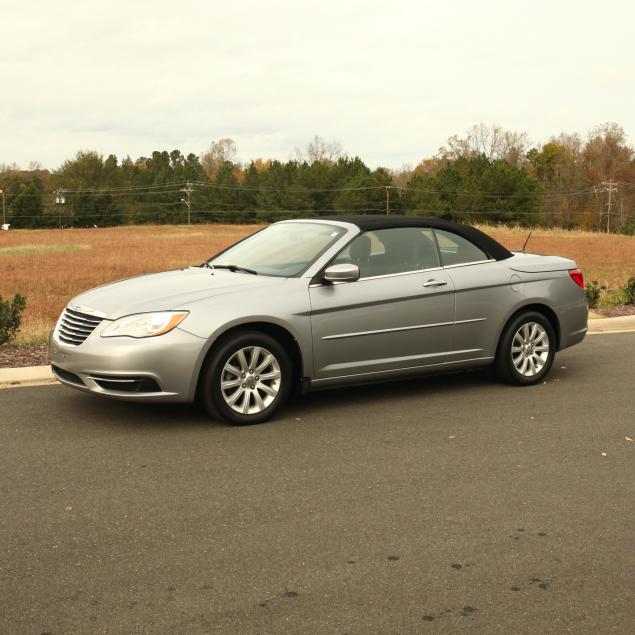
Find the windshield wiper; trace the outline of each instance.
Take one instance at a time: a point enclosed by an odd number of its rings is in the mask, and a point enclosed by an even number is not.
[[[237,272],[248,273],[254,275],[258,275],[258,272],[252,269],[247,268],[232,264],[226,265],[210,265],[215,269],[227,269],[233,272]]]

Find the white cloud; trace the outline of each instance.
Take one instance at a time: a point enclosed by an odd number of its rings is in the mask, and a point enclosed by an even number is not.
[[[632,49],[629,30],[635,16],[631,3],[609,0],[603,4],[602,15],[611,15],[611,29],[599,28],[597,7],[576,2],[450,2],[343,0],[242,2],[104,2],[61,0],[50,4],[28,0],[1,10],[1,33],[0,162],[27,163],[34,158],[53,168],[80,149],[92,148],[106,154],[141,156],[159,148],[200,152],[214,139],[229,136],[237,141],[242,159],[268,157],[287,158],[314,134],[339,140],[351,154],[358,154],[369,163],[395,167],[433,153],[451,134],[464,132],[474,122],[485,121],[528,132],[537,142],[566,129],[583,132],[602,121],[615,120],[631,133],[635,127]]]

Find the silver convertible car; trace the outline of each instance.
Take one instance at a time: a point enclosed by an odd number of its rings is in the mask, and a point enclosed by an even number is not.
[[[277,222],[239,242],[199,266],[136,277],[102,286],[76,296],[66,307],[50,336],[50,358],[55,376],[66,385],[100,395],[129,400],[190,402],[198,398],[210,415],[235,424],[259,423],[273,416],[294,389],[300,392],[348,384],[388,380],[421,374],[493,365],[500,379],[519,386],[539,383],[550,369],[556,352],[582,341],[587,330],[587,310],[582,273],[571,259],[510,251],[476,228],[438,219],[392,216],[335,217]]]

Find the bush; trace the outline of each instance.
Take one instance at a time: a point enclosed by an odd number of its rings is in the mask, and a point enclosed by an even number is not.
[[[26,299],[23,295],[16,294],[12,300],[4,300],[0,294],[0,345],[11,341],[18,331],[20,326],[23,311],[26,307]]]
[[[607,289],[606,285],[600,285],[597,281],[593,281],[586,284],[585,290],[588,307],[592,309],[597,307],[599,299],[603,291]]]
[[[622,290],[625,296],[625,300],[624,304],[631,305],[635,305],[635,277],[631,277],[628,281],[626,285]]]

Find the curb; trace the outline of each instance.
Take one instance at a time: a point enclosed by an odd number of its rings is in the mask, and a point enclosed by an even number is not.
[[[0,368],[0,389],[21,386],[37,386],[58,383],[53,374],[50,365],[40,366],[16,368]]]
[[[588,324],[588,329],[587,334],[591,335],[611,333],[620,333],[635,332],[635,316],[623,316],[619,317],[613,317],[605,318],[589,319]]]
[[[49,365],[18,368],[0,368],[0,389],[24,386],[38,386],[59,383],[54,376]],[[594,335],[616,333],[628,333],[635,332],[635,316],[623,316],[610,318],[589,318],[587,335]]]

